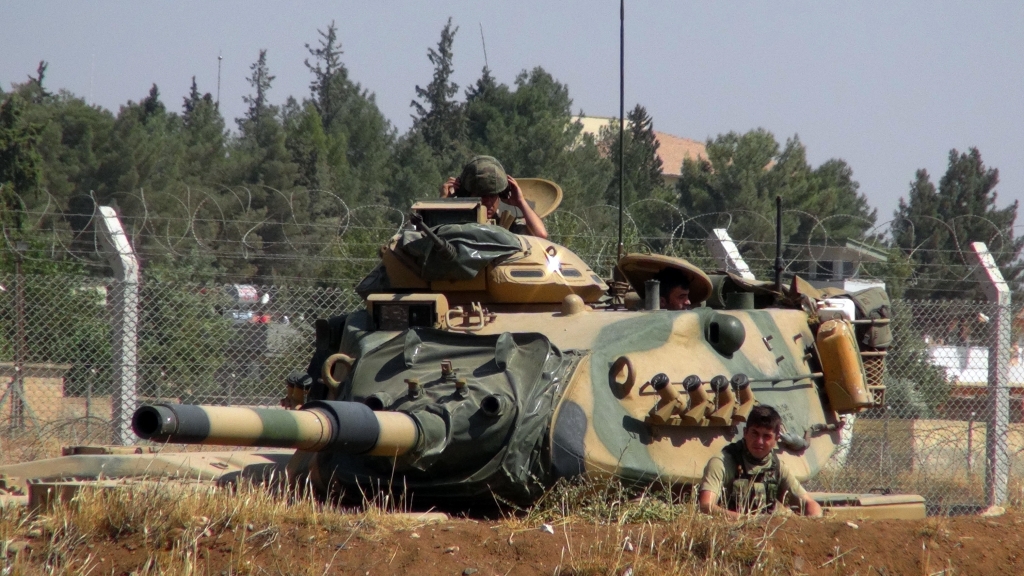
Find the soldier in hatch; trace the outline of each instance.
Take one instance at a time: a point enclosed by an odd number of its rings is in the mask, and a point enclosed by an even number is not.
[[[441,186],[441,197],[479,197],[487,210],[487,216],[501,226],[517,234],[527,234],[546,239],[548,235],[544,224],[527,201],[519,185],[513,177],[507,175],[499,161],[490,156],[476,156],[465,165],[460,176],[450,178]],[[499,200],[522,211],[522,222],[511,213],[506,211],[499,211]]]
[[[820,505],[810,497],[793,474],[774,452],[781,429],[782,420],[777,411],[770,406],[758,405],[753,408],[747,420],[742,439],[725,447],[721,453],[711,458],[704,471],[698,497],[701,511],[708,514],[724,514],[731,519],[736,519],[745,513],[772,512],[778,503],[797,506],[802,514],[812,517],[819,517],[823,514]],[[719,506],[719,500],[723,500],[726,507]]]
[[[690,288],[690,280],[683,272],[675,268],[668,267],[661,270],[654,278],[659,281],[659,292],[660,302],[659,307],[664,310],[687,310],[692,308],[692,303],[689,298]]]

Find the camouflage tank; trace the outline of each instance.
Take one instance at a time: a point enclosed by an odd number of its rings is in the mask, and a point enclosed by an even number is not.
[[[563,246],[486,223],[484,208],[474,198],[417,202],[408,226],[381,249],[381,263],[358,287],[366,308],[316,322],[315,353],[306,372],[290,376],[282,409],[164,404],[143,406],[135,414],[132,427],[141,438],[158,442],[294,448],[285,465],[290,480],[311,485],[320,494],[360,494],[399,487],[418,503],[460,508],[500,500],[528,506],[558,479],[585,475],[689,487],[698,482],[709,457],[740,436],[746,416],[757,402],[774,406],[782,416],[785,428],[779,455],[802,481],[816,476],[843,441],[845,416],[863,411],[881,399],[884,352],[890,341],[887,295],[880,288],[854,294],[823,294],[798,278],[784,290],[724,273],[708,275],[682,259],[631,253],[618,261],[619,282],[612,288],[579,257]],[[657,288],[650,280],[669,267],[688,277],[694,309],[680,311],[656,310]],[[821,499],[833,507],[871,505],[882,515],[922,515],[922,500],[833,494]],[[533,200],[560,190],[551,183],[529,181]]]

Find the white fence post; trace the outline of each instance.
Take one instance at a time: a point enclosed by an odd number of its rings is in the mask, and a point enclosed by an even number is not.
[[[740,253],[735,243],[731,238],[726,229],[722,228],[715,228],[706,240],[706,245],[718,264],[726,271],[734,273],[747,280],[756,280],[754,275]]]
[[[1009,380],[1008,375],[1011,341],[1011,322],[1010,318],[1011,292],[985,243],[975,242],[970,245],[978,264],[975,273],[982,285],[987,298],[996,305],[990,342],[988,367],[989,375],[988,389],[989,393],[988,428],[986,436],[986,502],[988,506],[999,506],[1006,500],[1008,487],[1009,465],[1008,451],[1009,405]]]
[[[115,273],[116,282],[111,299],[113,314],[113,360],[114,388],[112,398],[112,421],[113,443],[117,445],[128,445],[134,443],[134,436],[131,430],[131,416],[137,406],[137,336],[139,320],[139,281],[140,271],[138,261],[114,209],[107,206],[99,206],[97,216],[98,230],[109,262]]]

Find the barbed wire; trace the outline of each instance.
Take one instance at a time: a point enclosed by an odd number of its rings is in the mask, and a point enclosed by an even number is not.
[[[267,186],[183,186],[181,196],[163,194],[155,200],[142,189],[117,196],[117,205],[130,242],[143,263],[158,261],[179,262],[194,258],[254,265],[275,269],[274,278],[301,280],[316,278],[337,280],[337,270],[347,270],[345,281],[361,277],[378,262],[378,250],[406,224],[406,212],[386,204],[351,206],[333,190],[309,189],[302,199]],[[703,265],[715,266],[704,240],[717,228],[726,228],[752,269],[766,275],[775,265],[774,216],[747,209],[688,214],[674,204],[658,199],[643,199],[624,209],[624,233],[628,251],[659,252],[689,258]],[[5,219],[0,252],[16,252],[15,238],[31,237],[32,248],[18,254],[26,261],[70,261],[97,275],[107,268],[96,231],[95,195],[75,208],[63,208],[57,196],[44,192],[28,201],[15,195],[14,220],[23,223],[18,235]],[[1013,259],[1013,241],[1022,225],[1015,225],[1007,232],[991,221],[976,215],[958,215],[945,220],[931,218],[949,232],[957,249],[914,247],[902,253],[908,259],[918,255],[909,284],[942,282],[973,283],[977,265],[966,249],[970,242],[983,241],[998,261]],[[786,273],[806,275],[821,270],[826,276],[832,261],[824,258],[825,248],[846,246],[843,230],[855,229],[870,248],[885,253],[891,249],[891,233],[900,226],[914,227],[910,220],[896,218],[875,224],[859,215],[839,214],[818,215],[792,208],[783,212],[783,218],[798,223],[804,239],[784,242]],[[614,225],[619,208],[609,204],[599,204],[576,210],[560,209],[546,219],[551,240],[567,245],[600,273],[609,273],[619,237]],[[993,230],[988,238],[958,238],[957,221],[981,220]],[[862,278],[886,281],[903,278],[880,269],[868,270],[861,266]],[[223,279],[245,277],[246,272],[222,272]],[[962,266],[951,279],[950,260]],[[937,287],[933,291],[955,293],[963,289]]]

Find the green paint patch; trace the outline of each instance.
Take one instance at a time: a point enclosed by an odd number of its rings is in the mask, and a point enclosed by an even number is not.
[[[299,432],[299,426],[293,415],[286,410],[264,410],[259,413],[263,429],[257,444],[275,447],[287,447],[294,446]]]

